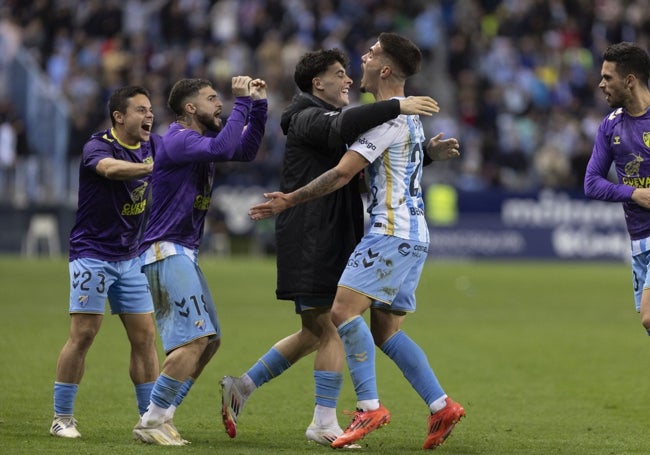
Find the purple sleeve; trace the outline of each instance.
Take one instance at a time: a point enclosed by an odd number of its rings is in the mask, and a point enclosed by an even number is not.
[[[172,146],[173,160],[178,163],[199,162],[210,162],[229,161],[233,159],[241,148],[240,141],[248,115],[251,103],[251,97],[237,97],[232,111],[224,127],[216,136],[212,135],[203,136],[196,132],[187,129],[181,137],[177,137],[175,141],[182,140],[182,146]]]
[[[240,161],[251,161],[255,159],[261,144],[264,135],[268,104],[266,99],[262,99],[253,101],[252,110],[249,118],[249,122],[241,138],[241,146],[233,158],[233,160]]]
[[[634,187],[622,184],[613,183],[606,178],[608,174],[612,163],[614,159],[609,144],[608,138],[605,132],[606,120],[600,126],[598,130],[593,150],[586,171],[584,186],[585,195],[590,198],[612,202],[629,202],[635,189]]]

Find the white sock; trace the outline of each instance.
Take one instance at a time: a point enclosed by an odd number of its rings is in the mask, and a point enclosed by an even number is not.
[[[174,415],[176,408],[176,406],[172,404],[167,410],[165,417],[165,421],[173,420]]]
[[[370,400],[365,400],[357,401],[357,408],[362,410],[365,411],[369,411],[376,410],[379,408],[380,404],[378,399],[372,399]]]
[[[337,416],[336,413],[336,409],[316,404],[314,412],[313,421],[317,426],[322,427],[329,427],[334,425],[338,426]]]
[[[148,427],[157,426],[163,423],[167,419],[165,419],[168,408],[164,408],[160,407],[154,403],[150,402],[148,409],[142,417],[142,424]]]
[[[446,407],[446,400],[447,396],[448,395],[444,394],[442,396],[431,403],[430,402],[429,406],[431,413],[435,413]]]

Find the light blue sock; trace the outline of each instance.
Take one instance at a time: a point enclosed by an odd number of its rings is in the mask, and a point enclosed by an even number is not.
[[[147,382],[149,383],[135,384],[135,391],[138,409],[141,416],[145,413],[149,405],[150,401],[151,393],[154,386],[155,382]]]
[[[183,382],[174,379],[168,376],[161,374],[156,381],[151,393],[151,401],[156,405],[164,409],[168,409],[173,402],[183,384]]]
[[[179,390],[174,400],[173,405],[177,407],[181,404],[188,393],[190,389],[191,389],[195,382],[194,378],[189,377],[183,384]]]
[[[56,415],[73,415],[75,398],[78,390],[78,384],[72,384],[55,382],[54,387],[54,411]]]
[[[315,404],[331,408],[336,408],[338,399],[343,381],[343,375],[341,372],[325,371],[314,370],[313,374],[315,382]]]
[[[381,349],[388,357],[392,359],[402,372],[405,377],[416,391],[428,405],[445,394],[429,363],[425,353],[421,348],[402,331],[400,330],[382,345]]]
[[[370,330],[362,317],[358,316],[340,325],[337,329],[343,341],[346,354],[346,359],[354,386],[358,401],[378,399],[375,369],[375,348],[372,336]]]
[[[258,387],[283,373],[287,369],[292,366],[290,362],[276,349],[273,347],[261,357],[247,372],[248,375],[257,387]]]

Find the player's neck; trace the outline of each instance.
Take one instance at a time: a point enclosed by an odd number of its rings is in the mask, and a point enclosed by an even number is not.
[[[650,107],[650,91],[646,91],[639,96],[635,98],[624,108],[629,115],[634,117],[643,115],[647,112]]]
[[[195,121],[193,117],[177,117],[176,122],[186,129],[191,129],[197,132],[202,135],[205,133],[205,128],[203,128],[201,124]]]
[[[122,145],[131,148],[135,148],[139,147],[140,141],[136,139],[132,138],[122,129],[113,127],[111,130],[111,133],[116,140]]]
[[[389,80],[382,80],[377,88],[376,93],[372,93],[377,101],[381,101],[390,99],[394,97],[404,97],[404,84],[400,83],[400,84],[393,83]]]

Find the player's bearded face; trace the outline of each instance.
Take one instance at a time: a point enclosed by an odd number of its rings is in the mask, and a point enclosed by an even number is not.
[[[222,129],[222,121],[220,117],[220,111],[215,111],[213,112],[203,112],[197,113],[197,121],[201,124],[208,130],[218,132]]]

